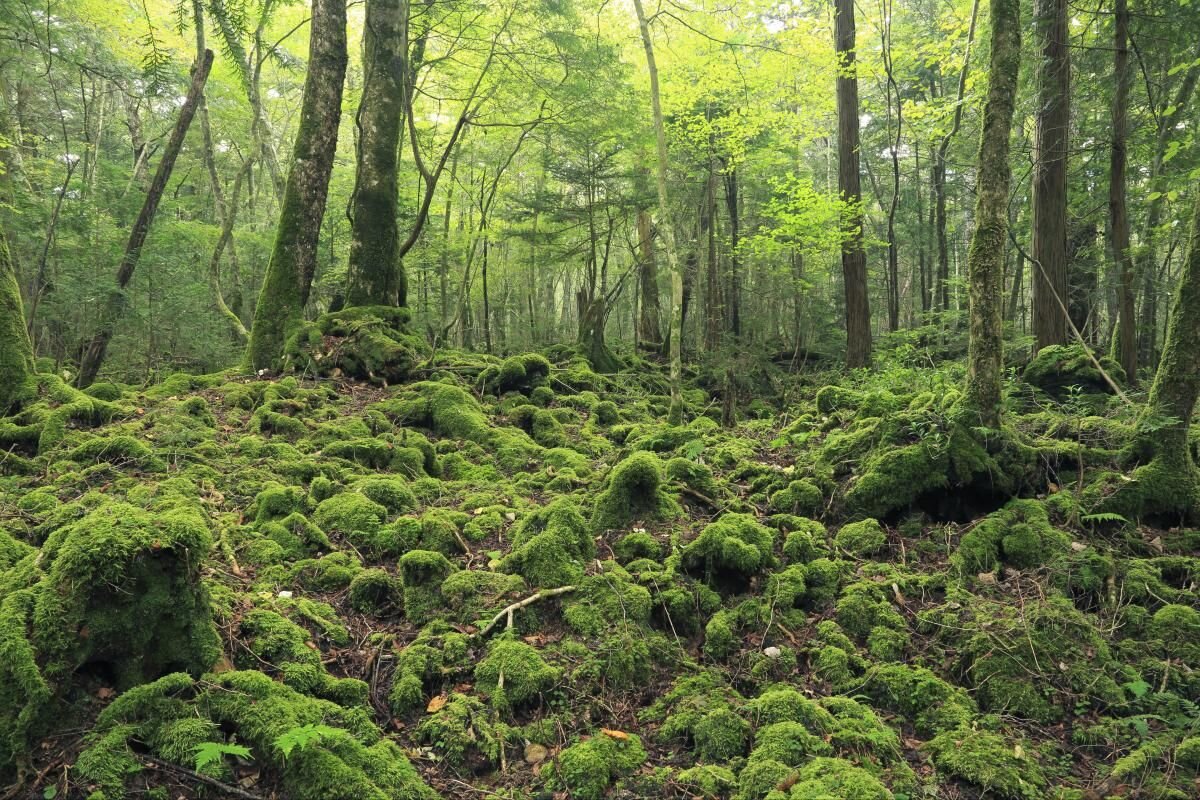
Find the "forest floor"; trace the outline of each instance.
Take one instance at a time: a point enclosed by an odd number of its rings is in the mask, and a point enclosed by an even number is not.
[[[1012,384],[1005,432],[963,431],[950,414],[962,367],[888,367],[854,378],[829,373],[787,378],[789,403],[751,403],[732,427],[721,426],[722,405],[700,387],[686,391],[687,423],[669,426],[663,377],[653,369],[601,377],[578,360],[496,359],[445,352],[417,380],[389,387],[347,381],[178,375],[147,389],[100,383],[83,396],[51,377],[42,381],[43,401],[0,425],[0,769],[9,798],[429,798],[670,798],[904,800],[923,798],[1194,798],[1200,795],[1200,533],[1166,520],[1134,522],[1103,511],[1092,482],[1115,464],[1132,431],[1132,414],[1110,396],[1070,390],[1057,399],[1021,383]]]

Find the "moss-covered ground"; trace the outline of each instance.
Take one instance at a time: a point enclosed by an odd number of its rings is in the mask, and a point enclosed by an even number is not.
[[[1013,379],[1003,431],[972,430],[955,419],[956,368],[883,367],[873,377],[785,376],[785,399],[741,408],[741,422],[722,428],[723,403],[698,387],[687,390],[688,422],[670,426],[664,380],[654,367],[604,377],[561,352],[499,359],[444,352],[421,355],[421,368],[389,357],[364,367],[367,379],[177,375],[148,389],[98,383],[85,395],[43,375],[37,400],[0,424],[0,793],[8,797],[157,798],[722,798],[729,800],[823,800],[1194,798],[1200,793],[1200,533],[1171,518],[1128,520],[1103,510],[1134,416],[1108,395],[1050,394]],[[359,362],[339,352],[340,372]]]

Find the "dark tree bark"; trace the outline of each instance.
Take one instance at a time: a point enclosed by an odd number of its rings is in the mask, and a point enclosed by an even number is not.
[[[288,175],[276,236],[264,283],[255,310],[248,351],[248,362],[254,370],[273,368],[281,356],[286,338],[303,319],[317,262],[317,250],[337,142],[343,85],[347,61],[345,0],[313,0],[308,67],[292,166]]]
[[[837,81],[839,193],[841,199],[847,206],[843,214],[842,266],[845,296],[845,316],[847,335],[846,365],[852,368],[869,366],[871,361],[871,335],[866,256],[863,246],[863,220],[861,208],[861,185],[859,155],[859,116],[858,89],[855,48],[854,0],[836,0],[836,51],[838,63]]]
[[[96,332],[84,348],[77,383],[82,388],[93,383],[106,357],[107,349],[117,323],[125,308],[125,291],[132,277],[163,194],[190,125],[203,96],[203,89],[213,63],[213,52],[207,49],[193,67],[191,84],[138,217],[131,231],[116,277],[116,286],[107,297]]]
[[[726,302],[729,330],[735,339],[741,337],[741,305],[740,301],[741,285],[740,264],[738,250],[740,239],[740,191],[737,171],[735,167],[728,167],[724,177],[726,207],[729,219],[730,252],[729,256],[730,272]]]
[[[1114,0],[1114,69],[1116,81],[1112,107],[1112,133],[1111,137],[1109,203],[1112,253],[1119,270],[1118,337],[1117,355],[1129,381],[1136,382],[1138,348],[1135,315],[1134,265],[1130,247],[1130,227],[1126,202],[1126,184],[1128,105],[1130,85],[1130,71],[1128,41],[1129,31],[1129,12],[1127,0]]]
[[[30,380],[34,370],[34,359],[32,346],[26,326],[20,290],[4,232],[0,229],[0,417],[21,404],[31,392]]]
[[[407,290],[405,275],[398,258],[399,237],[397,219],[398,204],[397,157],[405,111],[404,94],[406,2],[402,0],[367,0],[363,47],[364,83],[356,121],[358,131],[356,177],[350,212],[352,233],[349,255],[347,305],[405,305]]]
[[[661,348],[663,341],[660,323],[661,316],[656,257],[654,246],[654,235],[649,211],[642,209],[637,214],[637,228],[639,244],[639,287],[640,303],[638,321],[638,337],[645,347],[656,350]]]
[[[976,417],[972,423],[995,429],[1000,428],[1001,410],[1003,322],[1003,278],[1008,225],[1007,208],[1011,177],[1009,162],[1009,145],[1019,69],[1021,44],[1019,0],[991,0],[992,29],[989,85],[978,157],[978,179],[974,229],[968,255],[968,273],[970,302],[968,366],[963,407]]]
[[[1067,0],[1035,0],[1035,25],[1040,51],[1036,128],[1034,145],[1033,216],[1031,255],[1034,262],[1033,325],[1037,349],[1067,342],[1068,322],[1062,306],[1068,302],[1067,205],[1067,180],[1068,132],[1070,112],[1069,37]]]

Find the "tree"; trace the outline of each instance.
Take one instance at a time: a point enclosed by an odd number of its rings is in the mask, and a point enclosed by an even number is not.
[[[682,378],[682,352],[683,277],[677,251],[674,232],[669,215],[669,204],[667,184],[668,156],[664,119],[661,104],[658,74],[649,26],[641,0],[634,0],[641,38],[644,47],[649,75],[653,123],[655,132],[657,156],[656,173],[660,228],[671,274],[672,302],[669,337],[669,353],[671,396],[670,420],[675,423],[682,422],[683,406],[681,386]]]
[[[93,383],[107,355],[107,348],[126,303],[125,292],[140,258],[142,250],[190,125],[203,96],[203,89],[212,66],[213,52],[206,49],[197,59],[193,67],[191,84],[138,217],[131,230],[116,277],[116,285],[109,293],[96,331],[83,349],[77,382],[80,387],[87,387]]]
[[[861,184],[859,158],[859,110],[855,42],[854,0],[835,0],[836,29],[838,136],[838,183],[840,197],[844,204],[842,225],[843,239],[841,249],[845,299],[845,320],[847,335],[846,363],[851,368],[869,366],[871,361],[871,330],[865,249],[863,245],[863,217],[861,207]]]
[[[1011,175],[1009,160],[1009,141],[1016,98],[1021,45],[1019,0],[991,0],[991,49],[988,90],[977,162],[978,174],[975,226],[968,253],[968,271],[970,304],[968,365],[963,407],[978,416],[978,424],[993,429],[1000,428],[1003,364],[1003,279],[1008,222],[1007,212]]]
[[[0,415],[7,413],[20,404],[30,392],[30,380],[34,370],[33,348],[28,334],[19,287],[5,234],[0,229]]]
[[[1134,264],[1130,244],[1130,226],[1126,202],[1126,185],[1128,100],[1131,80],[1128,43],[1129,27],[1129,12],[1127,0],[1114,0],[1114,70],[1116,81],[1112,104],[1112,129],[1110,153],[1109,205],[1111,246],[1114,259],[1119,268],[1118,359],[1129,380],[1136,381],[1138,349],[1135,316]]]
[[[1200,473],[1193,459],[1189,439],[1190,424],[1200,392],[1200,193],[1194,203],[1185,258],[1173,303],[1163,351],[1138,427],[1139,431],[1129,455],[1133,462],[1141,464],[1128,479],[1118,480],[1114,494],[1106,500],[1106,508],[1133,517],[1145,515],[1175,515],[1190,520],[1200,519]]]
[[[254,370],[272,368],[280,358],[287,336],[301,320],[309,295],[317,261],[317,248],[337,142],[343,84],[347,63],[346,0],[313,0],[310,27],[309,61],[292,166],[288,175],[273,248],[254,314],[247,359]]]
[[[363,41],[363,89],[355,123],[358,131],[356,173],[351,212],[352,232],[348,270],[347,303],[351,305],[405,305],[407,290],[405,275],[398,258],[399,237],[397,220],[398,194],[397,157],[405,109],[404,72],[406,68],[407,12],[408,4],[402,0],[368,0]]]
[[[1070,116],[1070,90],[1067,0],[1035,0],[1035,25],[1040,51],[1034,155],[1032,206],[1033,221],[1031,255],[1034,262],[1033,325],[1037,348],[1066,343],[1068,328],[1066,305],[1068,297],[1067,163]]]
[[[637,335],[640,343],[650,349],[660,349],[662,345],[662,336],[660,326],[660,312],[657,264],[654,246],[654,233],[650,214],[648,210],[640,209],[637,215],[636,226],[638,239],[639,255],[638,269],[639,313],[637,323]]]

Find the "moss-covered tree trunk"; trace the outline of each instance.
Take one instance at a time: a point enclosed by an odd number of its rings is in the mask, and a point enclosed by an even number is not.
[[[20,404],[31,391],[31,379],[34,369],[33,350],[26,326],[19,286],[4,233],[0,229],[0,415],[7,413]]]
[[[1114,498],[1112,509],[1135,517],[1145,514],[1174,515],[1194,520],[1200,517],[1200,477],[1189,447],[1189,428],[1200,391],[1200,196],[1197,196],[1192,217],[1186,258],[1172,307],[1163,352],[1139,427],[1140,432],[1131,453],[1147,464],[1134,472],[1132,482],[1121,482]]]
[[[1110,176],[1109,199],[1111,244],[1114,258],[1119,267],[1118,345],[1117,354],[1129,382],[1137,382],[1137,336],[1135,314],[1134,265],[1130,244],[1130,226],[1126,201],[1126,184],[1128,106],[1131,78],[1128,41],[1129,13],[1127,0],[1114,0],[1114,68],[1116,83],[1112,104],[1112,123],[1110,157]]]
[[[1021,40],[1019,0],[991,0],[992,29],[989,85],[978,157],[978,176],[975,226],[968,253],[969,300],[970,304],[968,369],[965,388],[964,408],[978,419],[970,422],[995,429],[1000,427],[1001,408],[1003,320],[1003,279],[1007,231],[1007,210],[1010,185],[1009,145],[1019,69]]]
[[[313,0],[308,65],[292,166],[288,175],[275,241],[255,310],[248,349],[248,362],[254,370],[273,368],[281,356],[285,340],[294,327],[302,320],[317,262],[317,248],[337,142],[344,77],[347,63],[346,0]]]
[[[356,121],[358,136],[356,179],[351,211],[352,227],[348,270],[347,305],[404,305],[406,301],[406,280],[398,255],[399,236],[397,221],[398,194],[397,157],[404,114],[405,29],[407,3],[402,0],[367,0],[366,23],[363,39],[363,89]]]
[[[859,147],[859,128],[860,124],[855,46],[854,0],[836,0],[836,50],[838,69],[836,85],[838,120],[838,171],[839,195],[846,207],[843,211],[842,269],[844,284],[847,342],[846,361],[850,368],[869,366],[871,361],[871,333],[866,258],[863,242],[863,225]]]
[[[125,291],[132,278],[150,229],[193,118],[203,98],[203,90],[213,63],[213,52],[206,49],[197,59],[193,67],[191,83],[155,175],[130,234],[116,277],[116,284],[107,297],[96,332],[83,348],[77,384],[82,388],[93,383],[106,357],[108,345],[126,305]]]

